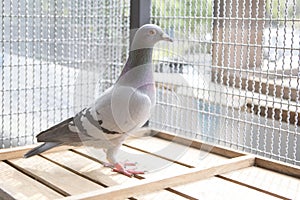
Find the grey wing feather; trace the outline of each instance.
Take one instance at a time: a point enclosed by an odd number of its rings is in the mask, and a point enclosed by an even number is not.
[[[44,143],[38,146],[27,152],[24,156],[24,158],[28,158],[35,155],[42,153],[50,149],[60,145],[62,143],[51,142],[47,142],[45,143]]]
[[[79,137],[78,133],[70,130],[69,126],[72,124],[73,124],[73,117],[67,119],[60,123],[44,131],[37,135],[37,141],[40,142],[51,142],[68,143],[72,143],[81,142],[83,138],[81,137]]]
[[[83,138],[79,136],[77,132],[71,131],[69,127],[73,125],[74,124],[73,119],[74,121],[73,117],[71,117],[52,127],[44,131],[37,135],[37,141],[40,142],[46,142],[40,145],[41,146],[36,147],[25,154],[24,157],[27,158],[44,152],[50,149],[60,145],[63,144],[72,144],[80,142],[82,142]]]
[[[36,147],[25,154],[24,157],[27,158],[44,152],[50,149],[63,144],[75,144],[84,140],[84,137],[80,136],[79,135],[78,133],[73,131],[68,127],[73,126],[74,126],[74,119],[75,118],[71,117],[52,127],[44,131],[37,135],[37,141],[40,142],[46,142],[40,145],[41,146]]]

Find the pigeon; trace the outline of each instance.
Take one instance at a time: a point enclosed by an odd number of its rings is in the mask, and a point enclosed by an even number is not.
[[[104,149],[108,163],[104,166],[110,167],[116,172],[132,177],[131,176],[144,172],[134,170],[126,169],[126,165],[131,165],[131,163],[122,163],[116,160],[116,155],[123,142],[129,135],[143,126],[150,118],[151,109],[155,104],[155,86],[153,77],[152,60],[153,46],[160,41],[173,41],[160,27],[154,24],[145,24],[138,29],[135,34],[130,49],[129,56],[123,68],[119,77],[114,84],[100,95],[90,106],[85,108],[70,118],[42,132],[37,135],[37,142],[45,142],[27,152],[24,156],[26,158],[42,153],[52,148],[62,145],[73,145],[71,146],[85,145]]]

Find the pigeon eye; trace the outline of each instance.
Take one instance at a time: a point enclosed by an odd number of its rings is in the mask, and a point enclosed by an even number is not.
[[[149,31],[149,35],[155,35],[156,33],[156,31],[152,29],[152,30]]]

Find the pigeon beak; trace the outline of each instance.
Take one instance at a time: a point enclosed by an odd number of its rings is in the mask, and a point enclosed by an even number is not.
[[[162,38],[162,40],[170,42],[173,42],[173,40],[170,36],[165,33],[161,36]]]

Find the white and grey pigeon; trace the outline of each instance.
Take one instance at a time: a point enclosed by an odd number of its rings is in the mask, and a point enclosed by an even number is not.
[[[172,40],[159,26],[152,24],[145,24],[137,30],[133,40],[127,61],[122,71],[120,76],[113,86],[107,89],[91,106],[84,109],[72,117],[44,131],[37,135],[37,141],[44,143],[26,153],[23,157],[27,158],[39,154],[57,146],[64,145],[87,145],[104,148],[105,150],[109,166],[117,172],[130,176],[143,172],[126,169],[124,165],[116,160],[116,154],[128,134],[143,126],[150,116],[151,109],[155,102],[155,87],[153,78],[152,59],[153,48],[156,43],[162,40],[173,42]]]

